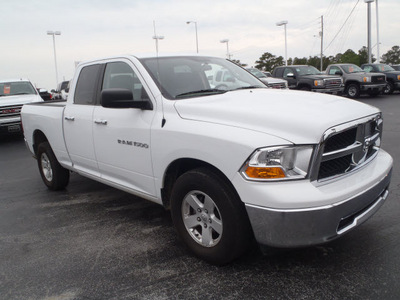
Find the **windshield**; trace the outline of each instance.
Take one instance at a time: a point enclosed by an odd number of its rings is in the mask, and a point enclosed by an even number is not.
[[[377,64],[374,66],[378,69],[377,70],[382,72],[383,71],[394,71],[396,70],[391,67],[385,64]]]
[[[181,57],[173,57],[145,58],[140,60],[149,73],[160,88],[164,97],[172,100],[211,95],[244,88],[263,88],[267,87],[256,78],[234,63],[222,58],[206,57],[197,57],[183,56]]]
[[[15,95],[32,94],[36,94],[36,92],[34,88],[30,82],[24,81],[20,81],[16,82],[6,82],[0,83],[0,96],[11,96]]]
[[[295,68],[298,75],[319,75],[322,73],[319,70],[312,66],[299,66],[295,67]]]
[[[257,69],[253,68],[249,68],[251,69],[246,69],[250,72],[255,76],[259,78],[267,78],[267,76],[263,73]]]
[[[350,65],[343,65],[341,66],[344,71],[348,74],[353,73],[365,72],[365,71],[361,69],[361,68],[356,65],[348,64]]]

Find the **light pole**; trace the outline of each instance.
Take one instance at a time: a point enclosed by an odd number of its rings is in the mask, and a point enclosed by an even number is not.
[[[367,3],[367,7],[368,7],[367,11],[368,25],[368,62],[370,64],[372,63],[372,59],[371,44],[371,3],[375,1],[373,0],[364,0],[365,3]]]
[[[52,35],[53,39],[54,58],[55,63],[56,79],[56,88],[58,84],[58,76],[57,63],[56,54],[55,39],[55,35],[61,35],[61,32],[59,31],[47,31],[47,35]]]
[[[156,30],[155,21],[153,21],[154,35],[152,38],[155,39],[156,45],[156,52],[158,56],[158,41],[164,39],[164,36],[161,36],[156,34]]]
[[[154,37],[153,35],[153,39],[155,39],[156,43],[156,51],[158,55],[158,41],[164,39],[164,36],[159,36],[155,35]]]
[[[285,64],[287,67],[287,35],[286,26],[288,23],[288,21],[284,20],[286,21],[281,21],[275,24],[278,26],[282,26],[282,25],[284,26],[285,40]]]
[[[378,0],[376,0],[376,19],[377,35],[377,63],[380,63],[380,54],[379,43],[380,45],[379,36],[379,21],[378,4]]]
[[[222,43],[226,43],[227,47],[227,58],[230,59],[231,57],[231,56],[229,52],[229,39],[223,39],[219,41]]]
[[[186,24],[194,23],[195,25],[196,41],[196,47],[197,53],[199,53],[198,44],[198,35],[197,26],[197,22],[195,21],[187,21]]]

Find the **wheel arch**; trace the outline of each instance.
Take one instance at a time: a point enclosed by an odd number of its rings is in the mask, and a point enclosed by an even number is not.
[[[48,142],[48,139],[44,133],[40,130],[35,130],[33,134],[33,142],[32,144],[35,156],[37,155],[38,148],[40,144],[44,142]]]
[[[206,168],[210,171],[217,175],[229,185],[235,193],[239,196],[236,190],[231,182],[225,174],[219,169],[211,164],[204,161],[192,158],[180,158],[170,163],[165,172],[164,171],[163,184],[161,190],[162,202],[164,207],[169,210],[170,208],[170,198],[173,186],[177,179],[183,174],[191,170],[199,168]]]

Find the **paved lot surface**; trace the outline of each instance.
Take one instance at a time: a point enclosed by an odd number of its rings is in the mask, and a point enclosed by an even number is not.
[[[378,106],[384,113],[385,122],[383,147],[395,158],[395,163],[389,199],[379,212],[365,224],[338,240],[322,246],[287,251],[268,256],[261,255],[256,249],[242,259],[224,267],[211,266],[189,255],[177,239],[169,214],[162,207],[74,174],[67,189],[60,192],[49,192],[41,181],[36,162],[25,147],[22,137],[0,139],[0,299],[214,299],[400,299],[400,212],[399,169],[396,158],[400,157],[400,94],[375,98],[362,97],[360,101]]]

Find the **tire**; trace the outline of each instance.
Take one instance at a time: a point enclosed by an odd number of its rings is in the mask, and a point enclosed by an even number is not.
[[[350,83],[346,88],[346,89],[345,93],[347,97],[354,99],[359,97],[360,95],[360,89],[358,85],[359,84]]]
[[[219,265],[224,265],[234,260],[243,255],[252,243],[253,239],[253,235],[245,208],[233,188],[228,184],[216,173],[206,168],[200,168],[186,172],[178,178],[173,188],[171,196],[171,214],[174,225],[180,238],[189,249],[193,253],[198,257],[212,264]]]
[[[387,83],[383,91],[383,94],[388,95],[393,93],[394,91],[394,84],[392,82],[388,81],[387,82]]]
[[[302,86],[300,89],[300,90],[305,91],[311,91],[311,88],[307,86]]]
[[[37,155],[37,160],[40,174],[45,185],[51,190],[59,190],[63,189],[68,185],[70,176],[69,171],[61,166],[57,160],[48,142],[44,142],[39,145]]]

